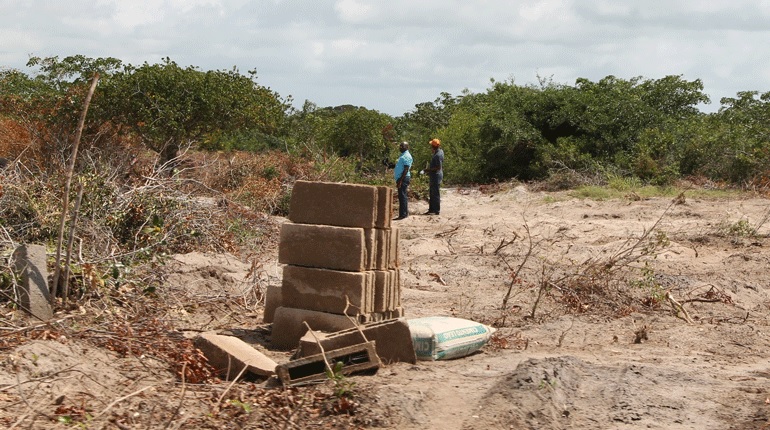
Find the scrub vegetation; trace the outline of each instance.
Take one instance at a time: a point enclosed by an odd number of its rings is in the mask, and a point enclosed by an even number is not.
[[[223,70],[205,71],[166,59],[156,64],[131,65],[115,59],[78,56],[29,59],[28,70],[0,69],[0,305],[0,349],[7,351],[37,340],[73,339],[129,357],[153,356],[152,372],[170,371],[178,385],[164,390],[170,404],[140,414],[130,425],[171,428],[184,422],[173,395],[186,392],[188,384],[213,384],[216,379],[199,351],[176,337],[174,316],[207,306],[237,307],[232,313],[255,314],[264,302],[264,255],[276,251],[277,217],[286,216],[293,183],[298,179],[393,185],[389,165],[397,159],[397,142],[410,141],[417,171],[430,160],[429,139],[440,138],[446,155],[444,186],[492,197],[520,186],[547,193],[544,204],[557,206],[568,199],[635,202],[658,198],[680,205],[688,198],[726,201],[748,195],[767,197],[770,187],[770,92],[745,91],[721,100],[718,111],[706,114],[698,108],[708,102],[701,80],[687,81],[680,76],[622,79],[613,76],[561,85],[543,77],[535,86],[492,81],[484,93],[442,94],[397,117],[359,106],[320,107],[308,100],[297,110],[292,100],[259,83],[256,71]],[[547,324],[555,306],[567,314],[614,318],[649,309],[662,313],[675,303],[652,264],[669,244],[667,234],[650,227],[610,257],[568,262],[560,274],[539,253],[549,241],[531,236],[527,224],[521,235],[501,240],[494,254],[495,267],[509,267],[508,293],[488,323],[510,328],[520,304],[513,303],[522,290],[537,297],[525,310],[527,324]],[[273,410],[259,418],[265,427],[290,425],[346,428],[376,426],[378,422],[356,417],[356,409],[367,403],[353,383],[334,386],[277,392],[250,385],[212,389],[209,414],[195,423],[203,428],[215,428],[256,417],[250,404]],[[195,252],[234,255],[248,262],[252,289],[238,297],[221,297],[202,303],[162,294],[166,280],[159,270],[174,255]],[[50,273],[56,273],[56,322],[46,325],[18,319],[11,254],[19,243],[41,243],[65,257],[50,262]],[[5,415],[0,422],[9,425],[30,422],[88,427],[103,425],[119,400],[94,409],[67,401],[43,412],[33,406],[16,422]],[[765,243],[767,211],[755,219],[727,219],[701,241],[692,239],[694,251],[703,242],[723,240],[733,245]],[[410,190],[415,201],[427,198],[428,180],[415,174]],[[513,335],[495,338],[493,345],[525,345]],[[502,253],[508,246],[526,239],[528,252]],[[525,282],[519,273],[526,264],[541,268]],[[129,423],[132,411],[121,411],[121,423]],[[642,299],[618,295],[627,288]],[[403,231],[407,241],[416,233]],[[726,295],[713,300],[727,304]],[[136,390],[122,400],[142,394]]]

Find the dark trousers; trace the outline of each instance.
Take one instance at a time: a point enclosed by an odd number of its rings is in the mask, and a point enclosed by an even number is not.
[[[443,172],[438,173],[430,175],[429,192],[429,212],[437,214],[441,213],[440,212],[440,185],[443,179]]]
[[[399,211],[399,218],[406,218],[408,215],[408,199],[407,190],[410,183],[410,177],[406,177],[401,181],[401,185],[398,189]]]

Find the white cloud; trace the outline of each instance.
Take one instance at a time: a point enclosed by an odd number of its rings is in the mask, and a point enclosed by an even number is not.
[[[365,20],[372,9],[372,7],[359,0],[338,0],[334,7],[339,14],[342,21],[351,22],[355,23]]]
[[[579,77],[597,80],[611,74],[623,78],[638,76],[655,79],[668,74],[682,74],[687,80],[701,79],[714,100],[744,90],[770,91],[770,73],[765,66],[770,59],[770,0],[648,0],[644,2],[609,0],[420,0],[291,0],[69,0],[65,2],[37,2],[6,0],[0,2],[0,66],[23,68],[30,54],[41,56],[82,54],[90,56],[114,56],[132,64],[155,63],[167,56],[181,64],[210,69],[257,69],[260,82],[301,103],[306,98],[322,106],[350,103],[397,115],[410,110],[417,103],[434,100],[441,92],[486,91],[491,77],[502,81],[513,77],[518,84],[536,83],[538,77],[552,77],[555,82],[571,84]]]

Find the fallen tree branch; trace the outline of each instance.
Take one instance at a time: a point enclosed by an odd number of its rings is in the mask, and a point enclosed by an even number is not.
[[[95,419],[101,416],[114,406],[122,401],[139,394],[147,390],[156,386],[157,385],[150,385],[139,390],[133,392],[125,396],[116,399],[108,405],[99,413],[92,418]]]
[[[676,312],[676,316],[682,318],[688,323],[695,323],[692,319],[689,314],[680,303],[675,300],[670,291],[666,291],[666,297],[672,307]],[[679,316],[681,311],[681,314],[684,316]]]

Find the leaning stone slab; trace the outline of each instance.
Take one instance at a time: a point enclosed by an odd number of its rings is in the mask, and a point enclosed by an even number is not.
[[[299,343],[299,339],[307,332],[307,328],[304,323],[305,322],[315,331],[335,332],[337,331],[355,327],[357,322],[352,320],[344,315],[340,315],[304,309],[292,308],[283,306],[276,309],[272,326],[271,343],[276,349],[289,349],[296,348]]]
[[[293,188],[291,197],[289,218],[292,222],[297,223],[370,228],[374,227],[377,219],[377,204],[378,192],[377,187],[364,185],[323,182],[296,181]]]
[[[283,269],[283,275],[281,291],[283,305],[292,308],[305,309],[344,315],[357,315],[368,312],[371,307],[369,303],[372,272],[354,272],[287,265]]]
[[[368,269],[370,259],[367,250],[365,229],[361,228],[339,227],[333,226],[289,223],[285,223],[281,225],[279,251],[279,263],[292,265],[350,271],[363,271]]]
[[[300,339],[298,355],[302,357],[319,354],[321,346],[326,352],[368,341],[375,341],[377,354],[384,363],[401,362],[416,363],[416,356],[408,324],[405,319],[391,319],[383,321],[361,325],[359,330],[355,328],[331,333],[307,333]]]
[[[294,385],[327,379],[327,363],[333,370],[338,362],[343,364],[339,371],[344,375],[368,371],[375,371],[381,366],[381,362],[375,351],[375,346],[373,342],[365,342],[321,354],[310,356],[276,366],[276,373],[284,385]]]
[[[20,308],[34,317],[46,322],[53,317],[52,302],[52,297],[49,291],[47,281],[48,277],[46,253],[45,245],[21,245],[14,252],[12,257],[15,265],[15,270],[19,279],[17,292]]]
[[[195,346],[202,351],[210,364],[221,374],[227,376],[229,380],[235,379],[246,367],[245,373],[250,373],[264,378],[273,375],[277,363],[237,337],[221,335],[214,332],[205,332],[196,337],[194,341]]]

